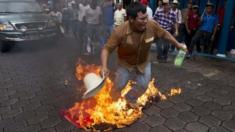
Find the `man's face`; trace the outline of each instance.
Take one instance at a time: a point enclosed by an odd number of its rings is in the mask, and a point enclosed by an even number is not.
[[[211,6],[207,6],[206,9],[207,13],[212,13],[213,9]]]
[[[195,13],[199,12],[198,11],[198,8],[193,8],[192,12],[193,11]]]
[[[162,6],[162,1],[158,1],[158,6],[162,7],[160,6]]]
[[[118,4],[117,7],[117,9],[121,10],[122,9],[122,5],[120,4]]]
[[[133,21],[133,23],[132,23],[135,28],[139,31],[141,32],[145,31],[147,22],[148,22],[148,17],[147,13],[145,13],[139,12],[138,14],[137,12],[137,16]]]
[[[177,4],[172,4],[172,8],[175,9],[177,8]]]
[[[170,4],[168,3],[164,3],[163,5],[163,9],[166,13],[167,12],[170,10]]]

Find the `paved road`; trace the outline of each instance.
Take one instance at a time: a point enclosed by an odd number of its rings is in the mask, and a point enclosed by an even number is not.
[[[75,79],[74,73],[75,65],[78,59],[78,42],[70,38],[58,38],[59,43],[55,44],[47,44],[43,42],[24,44],[16,46],[11,53],[4,54],[0,53],[0,132],[53,132],[78,132],[82,130],[76,128],[59,116],[59,111],[64,108],[67,108],[80,99],[82,93]],[[148,131],[153,132],[166,132],[175,131],[182,132],[186,131],[195,132],[228,132],[235,131],[235,65],[231,63],[221,61],[198,58],[194,61],[188,60],[182,68],[175,68],[172,63],[162,64],[153,64],[153,73],[157,80],[158,86],[163,92],[172,87],[179,87],[183,88],[183,93],[179,96],[173,97],[165,102],[155,102],[149,107],[144,110],[144,116],[134,124],[126,128],[115,130],[124,132],[127,131],[144,132]],[[99,58],[97,56],[86,59],[91,63],[97,63]],[[68,85],[65,85],[65,80],[68,80]]]

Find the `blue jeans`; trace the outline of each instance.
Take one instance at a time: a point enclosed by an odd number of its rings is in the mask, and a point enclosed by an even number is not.
[[[126,68],[121,66],[119,66],[116,72],[116,77],[114,81],[114,88],[118,91],[116,92],[121,92],[121,90],[125,87],[129,80],[132,80],[136,82],[136,83],[133,88],[127,95],[127,99],[132,102],[134,101],[145,92],[151,79],[151,63],[148,63],[144,70],[144,73],[139,72],[137,69],[130,71]]]

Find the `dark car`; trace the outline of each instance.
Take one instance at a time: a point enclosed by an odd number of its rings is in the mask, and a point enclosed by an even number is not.
[[[45,13],[43,11],[38,3],[34,0],[0,0],[0,43],[1,51],[4,52],[9,51],[15,42],[30,41],[46,39],[48,39],[56,36],[58,31],[58,27],[54,19]]]

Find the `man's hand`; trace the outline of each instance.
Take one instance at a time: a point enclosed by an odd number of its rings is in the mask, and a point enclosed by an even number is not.
[[[179,33],[177,30],[174,34],[175,37],[178,37]]]
[[[101,69],[101,74],[103,77],[107,77],[108,76],[110,71],[109,70],[108,68],[103,66]]]
[[[211,40],[212,43],[215,39],[215,35],[212,35]]]
[[[186,52],[187,52],[187,48],[186,44],[182,43],[179,43],[178,46],[178,48],[184,50]]]
[[[187,33],[190,34],[191,34],[191,32],[188,28],[187,30]]]

